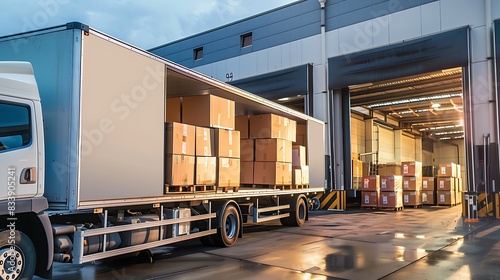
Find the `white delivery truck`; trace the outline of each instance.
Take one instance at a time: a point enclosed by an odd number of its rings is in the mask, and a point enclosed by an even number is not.
[[[78,22],[0,38],[0,247],[0,279],[30,279],[34,274],[50,279],[53,262],[70,262],[80,264],[119,255],[141,252],[148,256],[151,248],[195,238],[212,245],[231,246],[242,233],[242,225],[278,219],[285,225],[301,226],[307,219],[309,196],[324,191],[325,178],[324,147],[324,124],[320,121],[203,75],[122,42]],[[196,96],[210,94],[234,101],[236,115],[252,115],[270,113],[286,117],[306,127],[310,183],[308,188],[238,188],[223,192],[211,191],[165,193],[165,117],[168,97]]]

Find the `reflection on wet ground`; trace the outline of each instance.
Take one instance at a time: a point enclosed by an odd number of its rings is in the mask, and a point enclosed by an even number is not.
[[[500,220],[483,219],[478,223],[463,223],[460,206],[450,207],[430,207],[406,209],[398,212],[354,209],[343,212],[321,211],[311,212],[309,223],[300,228],[283,227],[274,221],[263,225],[245,227],[245,234],[233,248],[204,247],[197,239],[164,248],[156,256],[153,264],[137,263],[131,258],[119,259],[87,265],[55,264],[54,279],[260,279],[500,279]]]

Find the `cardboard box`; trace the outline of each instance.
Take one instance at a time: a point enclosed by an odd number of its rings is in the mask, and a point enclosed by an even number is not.
[[[166,123],[166,133],[165,146],[166,144],[165,152],[168,154],[174,154],[195,155],[195,141],[196,137],[195,126],[172,122],[174,123]]]
[[[368,176],[364,176],[363,179],[363,184],[362,188],[363,190],[378,191],[380,190],[380,176],[378,175],[372,175]]]
[[[248,115],[243,115],[239,116],[236,116],[235,119],[235,130],[241,131],[240,132],[240,138],[243,139],[249,139],[250,125],[250,120]]]
[[[443,164],[439,164],[438,178],[439,177],[457,177],[457,167],[455,163],[445,163]]]
[[[395,175],[391,176],[380,176],[380,191],[402,191],[403,177],[398,175]]]
[[[464,191],[463,183],[463,179],[461,178],[456,178],[456,182],[455,187],[456,191],[462,192],[463,191]]]
[[[403,192],[400,188],[398,191],[381,191],[379,195],[378,203],[378,207],[391,208],[398,208],[403,206]]]
[[[216,182],[216,175],[217,157],[202,157],[198,156],[196,157],[195,180],[195,185],[214,185]]]
[[[287,136],[287,140],[294,142],[296,142],[296,138],[297,122],[293,120],[288,119],[288,123],[286,124]]]
[[[241,164],[240,173],[240,183],[243,184],[253,184],[254,182],[254,162],[252,161],[241,161],[240,164]]]
[[[307,125],[301,124],[297,124],[296,131],[296,139],[295,144],[305,146],[307,147]]]
[[[378,207],[378,203],[379,193],[378,191],[367,191],[363,190],[361,193],[361,205],[364,206],[374,207]]]
[[[240,158],[240,132],[235,130],[235,131],[224,129],[214,129],[215,133],[215,156],[219,157]]]
[[[254,139],[241,139],[240,142],[240,157],[241,161],[253,161],[255,160],[254,155],[255,144],[254,143]]]
[[[209,95],[182,97],[182,119],[183,123],[206,127],[222,128],[234,130],[235,126],[235,102],[230,100],[209,94]]]
[[[411,161],[407,162],[402,162],[401,165],[401,175],[405,176],[409,176],[420,177],[422,173],[422,163],[417,161]]]
[[[240,187],[240,159],[232,158],[219,158],[217,165],[217,187]]]
[[[196,133],[195,152],[196,156],[215,156],[215,141],[214,136],[215,138],[215,133],[213,129],[209,128],[200,127],[196,127]]]
[[[422,191],[422,204],[427,205],[435,205],[436,203],[436,192],[433,190],[429,190],[425,191]]]
[[[455,191],[455,178],[451,177],[438,177],[437,180],[437,185],[436,189],[439,191]]]
[[[351,159],[356,161],[359,160],[360,160],[359,155],[359,153],[353,152],[351,154]]]
[[[436,182],[434,177],[422,177],[422,189],[423,191],[427,191],[429,190],[434,191],[436,186],[435,187]]]
[[[302,175],[302,184],[305,185],[309,185],[310,182],[309,169],[310,171],[309,166],[305,165],[300,167]]]
[[[181,100],[180,96],[175,98],[167,98],[166,103],[166,117],[165,122],[176,122],[181,123]]]
[[[406,206],[418,206],[422,205],[422,198],[421,191],[403,191],[403,204]]]
[[[438,190],[436,193],[437,201],[436,205],[455,205],[456,203],[456,199],[455,192],[453,191],[442,191]]]
[[[461,165],[460,164],[456,164],[456,177],[460,177],[458,178],[462,177],[461,169]]]
[[[302,185],[302,171],[299,166],[299,168],[294,167],[292,171],[292,183],[294,186],[298,185]]]
[[[188,186],[194,184],[195,166],[195,157],[186,155],[167,155],[165,165],[165,184],[168,184],[172,186]]]
[[[273,114],[264,114],[260,115],[256,115],[250,116],[250,138],[254,139],[267,138],[283,139],[286,140],[288,135],[287,126],[285,126],[285,121],[288,125],[288,119],[284,117]]]
[[[363,183],[364,178],[362,177],[353,177],[352,182],[352,188],[356,190],[362,190],[364,181]]]
[[[293,145],[292,148],[292,165],[295,166],[300,166],[307,165],[306,151],[306,147],[305,146],[297,145]]]
[[[275,185],[292,185],[292,163],[276,162],[258,162],[254,162],[254,184]]]
[[[255,161],[269,161],[276,162],[274,161],[292,163],[292,142],[287,140],[279,139],[255,139]]]
[[[352,160],[352,174],[353,178],[362,177],[363,175],[363,162],[358,160]]]
[[[421,191],[422,189],[422,177],[403,177],[403,190],[406,191]]]
[[[400,164],[392,163],[387,163],[385,164],[379,164],[378,167],[378,174],[381,175],[386,176],[397,175],[401,175],[401,166]]]

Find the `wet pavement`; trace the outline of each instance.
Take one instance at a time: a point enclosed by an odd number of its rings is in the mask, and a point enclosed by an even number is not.
[[[461,206],[449,207],[428,207],[395,211],[354,209],[343,212],[325,211],[311,212],[309,221],[302,228],[283,227],[277,222],[271,222],[261,225],[245,227],[245,233],[235,246],[228,248],[205,247],[197,240],[180,243],[175,246],[161,248],[155,256],[155,263],[137,263],[131,258],[111,260],[82,266],[69,264],[55,264],[54,279],[252,279],[475,279],[500,279],[500,220],[482,218],[479,223],[464,223],[461,214]]]

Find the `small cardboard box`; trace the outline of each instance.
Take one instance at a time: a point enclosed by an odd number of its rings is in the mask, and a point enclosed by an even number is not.
[[[364,176],[363,179],[363,184],[362,189],[364,190],[375,191],[379,191],[380,189],[380,176],[378,175],[370,175],[368,176]]]
[[[200,127],[196,127],[196,141],[195,145],[196,149],[195,150],[196,156],[205,156],[209,157],[211,156],[215,156],[215,145],[214,141],[215,133],[213,129],[209,128]]]
[[[240,187],[240,159],[232,158],[219,158],[217,165],[217,187]]]
[[[451,177],[438,177],[437,182],[437,190],[440,191],[455,191],[455,178]]]
[[[414,161],[409,161],[407,162],[402,162],[401,165],[401,175],[406,176],[421,177],[422,173],[422,162]]]
[[[202,157],[196,156],[195,181],[195,185],[214,185],[216,182],[216,169],[217,161],[216,157]]]
[[[381,191],[379,195],[378,206],[378,207],[397,208],[398,208],[403,206],[403,195],[402,197],[403,192],[400,188],[398,191]]]
[[[167,98],[166,103],[166,122],[174,122],[181,123],[181,99],[180,97],[177,97],[173,98]]]
[[[364,206],[374,207],[378,207],[379,192],[377,191],[366,191],[364,190],[360,193],[362,193],[361,198],[361,205]]]
[[[240,138],[243,139],[248,139],[249,137],[250,124],[250,120],[248,115],[242,115],[240,116],[236,116],[235,119],[235,130],[236,130],[240,131]]]
[[[435,184],[436,182],[434,177],[422,177],[422,189],[423,191],[427,191],[429,190],[434,191],[435,189]]]
[[[457,167],[455,163],[445,163],[443,164],[439,164],[438,178],[439,177],[457,177]]]
[[[240,142],[240,157],[241,161],[253,161],[255,160],[254,155],[255,144],[254,143],[255,140],[253,139],[241,139]]]
[[[403,190],[406,191],[420,191],[422,188],[422,177],[418,177],[412,176],[414,177],[403,177]]]
[[[401,175],[401,166],[400,164],[392,163],[387,163],[385,164],[379,164],[378,167],[378,174],[381,175],[386,176],[397,175]]]
[[[436,193],[437,199],[437,205],[455,205],[456,203],[456,196],[454,191],[442,191],[438,190]]]
[[[422,205],[422,198],[421,191],[403,191],[403,204],[406,206],[418,206]]]
[[[422,203],[425,205],[435,205],[436,203],[436,192],[433,190],[429,190],[425,191],[422,191]]]
[[[282,139],[286,140],[288,135],[287,126],[285,126],[285,121],[288,125],[288,119],[284,117],[273,114],[263,114],[261,115],[256,115],[250,116],[250,138],[254,139],[265,138],[269,138]]]
[[[186,155],[177,155],[166,155],[165,172],[165,184],[168,184],[172,186],[186,186],[194,184],[195,166],[195,157]]]
[[[213,95],[208,95],[194,96],[182,97],[182,119],[183,123],[191,124],[196,126],[220,128],[234,130],[235,126],[235,103],[233,101]]]
[[[398,191],[402,191],[402,189],[403,177],[398,175],[395,175],[391,176],[380,176],[380,191],[393,191],[391,192]]]
[[[310,171],[308,164],[300,167],[302,175],[302,184],[305,185],[309,185],[310,181],[309,171]]]
[[[292,171],[292,183],[294,186],[301,185],[302,185],[302,170],[300,168],[294,167]]]
[[[279,139],[255,139],[255,161],[262,161],[283,162],[292,163],[292,142],[287,140]]]
[[[254,162],[252,161],[242,161],[240,162],[241,166],[240,182],[242,184],[253,184],[254,182]]]
[[[306,152],[306,148],[305,146],[297,145],[293,145],[292,148],[292,165],[295,166],[300,166],[307,165]]]
[[[254,162],[254,184],[275,185],[292,185],[292,163],[276,162]]]
[[[165,152],[168,154],[172,154],[195,155],[195,141],[196,137],[195,126],[173,122],[174,123],[166,123],[166,133],[165,146],[166,144]]]
[[[224,129],[214,129],[215,133],[215,156],[219,157],[240,158],[240,131],[235,131]]]

